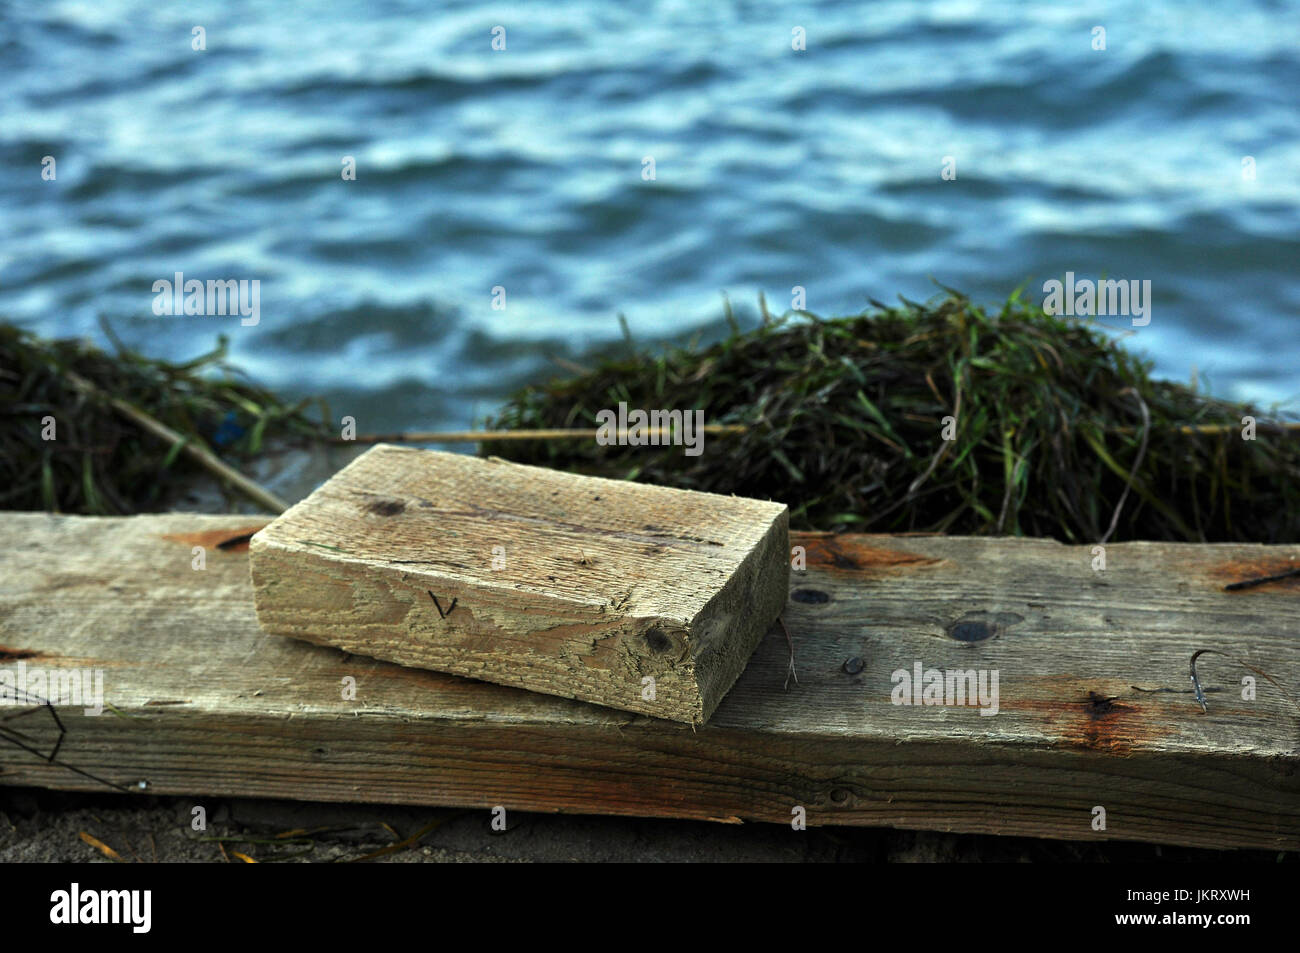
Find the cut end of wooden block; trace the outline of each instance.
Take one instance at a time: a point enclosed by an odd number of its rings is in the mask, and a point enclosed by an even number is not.
[[[782,504],[589,477],[469,456],[378,444],[252,538],[250,555],[257,616],[264,630],[402,664],[447,672],[684,722],[703,723],[716,708],[785,604],[789,572],[788,509]]]

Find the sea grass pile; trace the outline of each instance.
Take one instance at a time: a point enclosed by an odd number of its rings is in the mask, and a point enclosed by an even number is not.
[[[528,388],[514,396],[490,425],[499,428],[596,427],[603,408],[702,409],[709,424],[746,424],[744,433],[706,438],[702,455],[688,456],[681,446],[600,446],[592,439],[485,444],[483,452],[533,464],[670,486],[778,500],[790,506],[792,527],[804,529],[1040,536],[1073,543],[1128,540],[1289,542],[1300,539],[1300,432],[1253,407],[1210,398],[1188,385],[1153,379],[1150,364],[1136,357],[1114,333],[1087,321],[1049,316],[1017,294],[990,310],[947,291],[932,303],[872,304],[860,315],[827,320],[803,312],[774,319],[703,349],[690,347],[604,360],[585,374]],[[1246,415],[1256,419],[1255,440],[1242,438]]]
[[[226,343],[221,339],[216,350],[188,362],[176,363],[144,357],[118,345],[116,353],[107,353],[80,339],[46,341],[14,326],[0,323],[0,509],[49,511],[98,515],[130,514],[163,508],[200,470],[178,445],[149,434],[109,402],[114,397],[184,436],[184,443],[205,447],[236,468],[261,453],[268,440],[286,445],[323,436],[323,428],[306,414],[307,402],[290,406],[266,390],[244,380],[225,363]]]
[[[588,438],[484,442],[480,452],[576,472],[786,502],[796,529],[1042,536],[1073,543],[1129,540],[1293,542],[1300,538],[1300,428],[1274,413],[1209,397],[1197,387],[1152,378],[1151,364],[1137,357],[1120,335],[1085,320],[1052,317],[1014,293],[1001,307],[985,308],[952,291],[926,303],[878,304],[855,316],[826,320],[805,312],[769,317],[712,345],[645,349],[597,360],[586,373],[531,386],[512,396],[487,426],[498,429],[596,428],[602,409],[703,410],[707,424],[741,425],[742,432],[706,436],[700,456],[687,455],[682,446],[606,446]],[[319,418],[240,377],[225,361],[225,346],[184,364],[148,358],[121,347],[109,354],[81,340],[48,341],[0,323],[0,509],[120,515],[162,509],[199,471],[179,448],[145,431],[109,402],[124,401],[239,469],[267,448],[331,437]],[[1254,439],[1243,439],[1243,417],[1255,419]],[[53,418],[57,439],[45,439]]]

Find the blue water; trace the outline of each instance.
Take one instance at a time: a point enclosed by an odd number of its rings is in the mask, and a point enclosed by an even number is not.
[[[644,342],[718,333],[723,297],[752,308],[760,289],[780,312],[798,284],[816,313],[855,312],[870,298],[930,297],[936,280],[994,301],[1028,278],[1032,295],[1064,272],[1152,281],[1152,320],[1128,339],[1174,379],[1200,371],[1218,394],[1270,403],[1300,396],[1300,4],[1259,2],[1041,3],[624,3],[611,0],[492,6],[476,3],[28,2],[0,4],[0,314],[46,334],[102,337],[101,315],[126,343],[169,358],[194,356],[228,333],[234,360],[263,382],[293,393],[325,393],[364,430],[468,425],[491,411],[510,389],[621,338],[617,313]],[[233,316],[154,316],[152,283],[180,271],[188,278],[260,280],[260,323],[245,327]],[[356,157],[357,181],[341,178],[343,156]],[[1106,51],[1091,49],[1095,25],[1106,27]],[[793,28],[806,30],[806,52],[791,50]],[[495,25],[505,26],[506,51],[491,49]],[[206,30],[206,51],[192,50],[193,26]],[[55,180],[40,177],[45,155],[57,160]],[[945,155],[955,158],[957,179],[941,179]],[[493,287],[505,287],[505,310],[493,310]],[[1256,179],[1243,178],[1243,156],[1254,157]],[[642,178],[645,157],[655,159],[655,180]]]

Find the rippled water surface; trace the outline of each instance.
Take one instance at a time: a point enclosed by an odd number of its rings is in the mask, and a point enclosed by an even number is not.
[[[1066,273],[1151,280],[1153,320],[1130,339],[1170,377],[1206,372],[1217,393],[1269,402],[1300,396],[1300,5],[1249,2],[1112,4],[581,2],[516,5],[331,2],[154,4],[102,0],[92,3],[0,3],[0,313],[46,334],[101,336],[100,315],[130,344],[166,357],[194,356],[227,332],[235,359],[263,382],[295,392],[325,392],[365,430],[471,424],[517,384],[557,370],[551,360],[620,340],[619,311],[639,340],[675,339],[718,329],[723,292],[740,307],[764,290],[774,310],[788,308],[793,285],[807,288],[807,308],[825,315],[858,310],[868,298],[930,297],[936,280],[988,300]],[[236,317],[155,317],[152,284],[175,274],[261,281],[260,324],[244,328]],[[341,179],[342,156],[356,157],[357,181]],[[57,179],[42,181],[42,157],[56,158]],[[506,51],[493,52],[491,30],[506,28]],[[791,50],[793,28],[806,30],[807,51]],[[193,26],[205,28],[207,50],[192,50]],[[1096,25],[1106,27],[1106,51],[1091,49]],[[940,178],[946,155],[956,160],[956,180]],[[506,310],[492,309],[494,286],[506,289]],[[655,180],[643,179],[644,159],[654,157]]]

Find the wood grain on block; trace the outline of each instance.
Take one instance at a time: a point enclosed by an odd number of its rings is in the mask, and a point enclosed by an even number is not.
[[[490,459],[381,445],[370,450],[252,538],[251,568],[258,619],[266,631],[334,646],[353,653],[692,723],[704,723],[733,684],[786,601],[790,560],[787,509],[781,504],[588,477]]]
[[[119,518],[0,513],[0,784],[165,795],[259,797],[789,823],[797,806],[809,825],[865,825],[1102,841],[1143,841],[1212,847],[1300,848],[1300,716],[1293,701],[1300,676],[1300,577],[1234,591],[1224,586],[1300,566],[1297,546],[1107,544],[1107,570],[1094,571],[1092,547],[1022,539],[792,534],[808,565],[792,572],[784,619],[795,647],[798,682],[788,677],[790,650],[782,626],[774,624],[707,726],[694,726],[352,655],[261,631],[255,618],[246,547],[251,517],[174,514]],[[998,707],[896,703],[897,678],[920,661],[924,670],[999,672]],[[56,702],[60,721],[12,690],[22,666],[51,686],[59,675],[102,673],[103,714],[85,714],[85,703]],[[1197,663],[1210,711],[1194,700],[1187,662],[1200,649],[1218,650]],[[1270,674],[1281,689],[1233,660]]]

